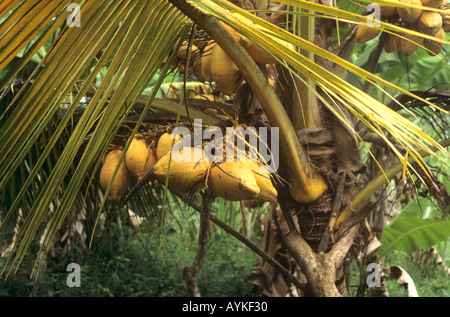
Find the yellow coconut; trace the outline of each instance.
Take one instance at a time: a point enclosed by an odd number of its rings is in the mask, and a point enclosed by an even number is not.
[[[443,44],[439,42],[426,39],[425,38],[423,44],[426,49],[427,49],[427,53],[431,56],[433,56],[437,55],[441,52],[443,48]],[[445,32],[443,28],[441,28],[434,36],[440,39],[445,40]]]
[[[246,50],[252,59],[256,62],[263,64],[274,64],[278,63],[277,59],[264,50],[254,43],[253,43],[248,47],[247,46]],[[288,49],[292,50],[294,49],[294,45],[288,42],[287,42],[274,38],[274,40],[278,42],[284,46]]]
[[[275,58],[261,48],[257,45],[253,43],[252,43],[246,50],[252,59],[256,62],[264,64],[274,64],[278,62]]]
[[[450,9],[446,9],[447,13],[441,13],[441,16],[443,20],[443,24],[442,28],[443,28],[445,32],[450,32]]]
[[[144,175],[154,164],[156,161],[156,155],[154,151],[146,142],[142,134],[136,134],[131,143],[125,155],[125,161],[128,169],[133,176],[139,181]]]
[[[177,54],[178,59],[179,58],[183,58],[183,59],[187,57],[187,51],[189,43],[188,41],[184,41],[179,50]],[[198,51],[198,49],[196,45],[192,44],[191,49],[191,59],[193,58]]]
[[[359,43],[364,43],[374,38],[379,34],[381,30],[376,28],[370,27],[366,24],[364,23],[358,25],[356,36],[356,41]]]
[[[181,135],[177,135],[173,136],[173,135],[169,133],[165,133],[160,136],[156,149],[156,156],[157,160],[158,160],[172,148],[172,144],[174,145],[182,140],[182,136]],[[173,137],[175,137],[175,141],[174,142]]]
[[[208,180],[208,186],[219,196],[232,201],[237,201],[250,199],[254,199],[260,194],[260,189],[256,181],[253,171],[244,164],[239,162],[224,162],[219,165],[211,168]]]
[[[389,5],[383,4],[379,4],[380,8],[380,12],[381,16],[388,17],[393,16],[396,12],[397,14],[397,7]]]
[[[239,43],[245,48],[247,52],[254,61],[258,63],[265,64],[275,64],[279,62],[276,59],[260,47],[249,40],[247,38],[243,37]],[[255,28],[261,28],[251,20],[240,15],[236,13],[231,13],[243,23],[247,24],[248,27],[252,29]],[[291,43],[283,41],[279,39],[274,37],[273,39],[281,44],[287,48],[292,49],[295,47]]]
[[[243,47],[246,49],[253,43],[246,37],[241,34],[236,32],[235,30],[230,27],[226,28],[237,40],[241,45]],[[258,27],[253,21],[243,16],[236,12],[232,12],[231,15],[242,23],[247,25],[250,29],[253,29]],[[235,32],[238,34],[233,34],[233,32]]]
[[[260,192],[255,199],[263,201],[276,201],[277,195],[278,194],[272,183],[270,175],[267,170],[267,168],[261,165],[256,162],[243,162],[254,174],[256,182],[260,190]]]
[[[435,12],[423,12],[418,21],[418,24],[419,30],[428,35],[433,35],[437,33],[441,28],[442,30],[442,24],[443,22],[442,17],[439,13]]]
[[[385,44],[384,48],[387,53],[391,53],[396,51],[401,50],[401,38],[396,35],[393,34],[389,34]]]
[[[203,52],[200,63],[201,75],[204,79],[204,81],[208,81],[209,82],[213,81],[213,79],[211,73],[211,62],[212,52],[213,48],[218,45],[214,42],[212,42],[212,43],[206,46]]]
[[[131,179],[131,175],[126,165],[125,160],[123,160],[112,183],[110,191],[108,195],[108,199],[115,202],[119,202],[121,198],[126,191],[130,183]],[[113,150],[107,154],[103,160],[103,165],[100,174],[100,184],[104,191],[106,191],[111,180],[115,169],[119,162],[120,155],[122,154],[122,150]]]
[[[404,54],[408,56],[414,53],[417,49],[423,43],[423,39],[422,37],[413,35],[405,34],[401,41],[401,49]]]
[[[422,9],[417,8],[413,8],[397,7],[397,12],[403,21],[408,22],[415,22],[418,20],[422,13]],[[419,0],[399,0],[400,2],[412,5],[421,6],[422,6],[422,2]]]
[[[237,66],[233,62],[233,61],[224,51],[218,44],[212,49],[211,56],[211,75],[213,80],[216,84],[218,88],[223,94],[228,95],[232,95],[240,84],[242,83],[243,78]]]
[[[221,21],[220,22],[222,25],[233,37],[242,47],[246,48],[252,44],[252,42],[250,41],[244,36],[233,29],[233,28],[226,24]]]
[[[431,7],[434,8],[438,8],[443,4],[445,3],[445,0],[421,0],[423,6]]]
[[[205,179],[210,166],[210,164],[207,160],[204,151],[200,148],[184,147],[179,151],[172,151],[172,156],[168,155],[164,155],[153,167],[153,174],[155,178],[164,184],[168,174],[168,187],[173,190],[180,192],[184,192],[192,190],[197,190],[205,186]]]
[[[193,73],[200,82],[207,82],[206,77],[203,76],[202,69],[202,64],[201,66],[202,61],[202,57],[198,58],[197,57],[194,61],[193,68]]]

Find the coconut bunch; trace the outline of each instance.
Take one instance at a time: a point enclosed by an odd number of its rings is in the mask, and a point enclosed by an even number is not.
[[[111,188],[107,198],[112,201],[119,202],[127,190],[133,179],[139,181],[147,171],[149,171],[156,161],[156,156],[155,152],[151,147],[147,136],[142,133],[137,133],[132,140],[123,160],[111,185]],[[102,166],[100,174],[100,184],[104,191],[106,191],[112,179],[114,171],[119,163],[120,157],[123,153],[123,149],[113,149],[106,154],[102,161]]]
[[[244,79],[240,71],[233,61],[215,41],[203,35],[199,39],[193,40],[197,45],[192,44],[191,50],[192,72],[200,82],[215,82],[218,89],[225,95],[232,95],[242,83]],[[230,33],[241,46],[246,50],[249,55],[255,62],[263,64],[274,64],[279,62],[275,58],[229,26],[221,22],[226,31]],[[188,43],[186,40],[180,48],[177,56],[181,62],[177,63],[183,72],[184,68],[184,64],[187,54]],[[275,40],[286,47],[293,48],[292,44],[276,39]]]
[[[246,142],[245,137],[239,133],[235,133],[232,146],[226,142],[226,138],[219,139],[219,144],[222,144],[223,152],[218,154],[213,158],[214,162],[211,167],[207,184],[217,195],[231,201],[250,200],[257,200],[267,202],[276,201],[278,193],[272,182],[272,178],[277,174],[269,172],[269,167],[264,162],[263,157],[259,154],[258,149]],[[245,149],[240,149],[235,145],[238,138],[242,140],[245,145]]]
[[[405,8],[381,4],[379,4],[381,11],[381,15],[382,19],[396,25],[406,28],[444,40],[445,38],[445,32],[449,32],[450,29],[449,24],[450,16],[440,13],[427,11],[425,7],[432,8],[444,8],[445,4],[445,0],[399,0],[397,1],[417,6],[423,8]],[[443,44],[437,41],[429,40],[422,37],[408,34],[389,34],[385,43],[384,50],[388,53],[401,51],[408,56],[412,54],[421,46],[425,47],[430,56],[438,55],[443,50]],[[370,27],[366,24],[359,24],[357,29],[356,38],[358,43],[364,43],[376,37],[382,30]]]
[[[113,181],[107,198],[111,201],[115,202],[119,202],[126,192],[133,179],[137,181],[141,180],[144,175],[151,170],[152,176],[156,179],[165,184],[167,172],[169,175],[169,188],[181,192],[185,192],[194,188],[200,189],[204,187],[198,185],[206,184],[206,173],[209,169],[210,165],[198,151],[202,151],[201,149],[187,148],[178,152],[173,151],[169,170],[169,152],[174,144],[182,140],[181,136],[168,133],[163,133],[155,141],[154,137],[141,133],[137,133],[131,142],[123,160]],[[114,171],[119,164],[119,159],[124,150],[120,149],[113,149],[106,154],[102,161],[102,166],[100,174],[100,182],[104,191],[106,191],[112,179]],[[154,148],[151,147],[153,143],[158,145]],[[201,157],[201,161],[195,159]]]
[[[168,188],[181,193],[188,192],[197,192],[206,186],[206,177],[211,165],[202,148],[198,147],[194,147],[184,146],[179,149],[175,148],[171,149],[183,139],[180,135],[168,133],[164,133],[159,138],[157,143],[156,152],[157,161],[153,168],[152,175],[159,181],[164,184],[168,181]]]
[[[271,175],[263,164],[255,161],[247,161],[243,162],[235,161],[223,162],[219,164],[215,164],[211,169],[208,179],[208,186],[219,196],[232,201],[249,200],[253,199],[263,201],[276,201],[277,196],[277,192],[272,183]]]
[[[168,179],[168,188],[180,192],[197,192],[207,186],[208,186],[219,196],[232,201],[248,200],[253,199],[263,201],[275,201],[277,196],[277,192],[272,183],[271,175],[265,165],[256,160],[250,161],[247,156],[245,162],[233,161],[228,161],[217,163],[215,161],[218,157],[210,158],[202,148],[185,146],[178,149],[172,150],[172,146],[183,140],[180,136],[176,136],[169,133],[165,133],[159,138],[156,150],[158,160],[153,168],[153,176],[159,181],[164,184]]]
[[[207,44],[204,48],[202,54],[195,59],[192,70],[194,74],[200,82],[215,82],[218,89],[225,95],[232,95],[243,81],[243,77],[237,66],[235,65],[233,61],[216,42],[211,40]]]
[[[131,184],[132,176],[126,164],[125,158],[121,162],[116,175],[113,181],[111,182],[113,175],[116,168],[119,165],[120,157],[124,151],[119,149],[114,149],[106,154],[102,161],[102,166],[100,174],[100,183],[103,190],[106,191],[110,183],[111,183],[111,187],[107,197],[110,201],[119,202],[129,186]]]
[[[226,161],[226,143],[224,137],[219,141],[224,150],[221,159],[216,155],[210,158],[202,147],[193,147],[184,144],[178,148],[173,147],[184,139],[180,135],[165,132],[157,136],[137,133],[132,140],[123,160],[119,166],[119,159],[123,153],[123,149],[113,149],[106,154],[102,161],[103,165],[100,174],[100,183],[105,192],[111,182],[108,199],[115,202],[120,202],[134,178],[138,182],[148,172],[158,181],[165,185],[171,190],[181,193],[197,193],[207,185],[219,196],[231,201],[249,200],[253,199],[261,201],[275,201],[277,197],[277,192],[272,182],[272,175],[261,159],[249,159],[250,151],[255,157],[255,148],[241,155],[244,161],[240,161],[233,155],[233,161]],[[111,184],[113,174],[118,165],[118,172]],[[238,149],[233,144],[233,153],[239,153]]]

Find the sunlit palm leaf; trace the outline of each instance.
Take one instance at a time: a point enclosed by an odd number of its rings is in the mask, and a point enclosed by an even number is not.
[[[190,25],[181,14],[165,1],[119,1],[113,2],[91,1],[84,11],[85,19],[80,28],[69,28],[58,50],[47,60],[47,64],[37,76],[32,85],[14,108],[6,125],[2,127],[1,149],[5,154],[0,162],[1,188],[6,185],[17,165],[14,161],[22,159],[36,141],[51,118],[58,110],[62,101],[75,84],[81,80],[82,86],[65,115],[59,127],[50,139],[46,148],[25,186],[28,187],[45,160],[84,94],[94,80],[98,72],[110,62],[107,72],[74,130],[49,178],[36,198],[19,236],[16,255],[12,263],[11,269],[19,264],[39,227],[41,222],[48,213],[48,207],[55,195],[60,189],[64,176],[75,163],[76,168],[51,220],[45,237],[43,247],[48,247],[56,230],[60,227],[80,188],[92,166],[98,167],[99,159],[105,152],[121,122],[133,107],[134,103],[146,87],[170,51],[180,39],[184,38]],[[94,132],[79,161],[74,160],[85,137],[92,129]],[[93,60],[98,53],[102,53],[98,61]],[[16,208],[20,200],[19,196],[14,203]],[[44,26],[49,21],[45,20],[40,22]],[[25,37],[29,42],[33,37]],[[12,207],[10,214],[15,211]],[[13,26],[11,35],[15,31]]]
[[[0,34],[3,34],[0,41],[0,55],[4,57],[0,62],[0,69],[2,69],[29,43],[26,39],[32,39],[51,22],[54,17],[68,6],[69,1],[40,1],[32,0],[32,1],[23,1],[15,11],[4,21],[0,27]],[[70,12],[63,13],[67,16]]]
[[[431,148],[435,146],[443,152],[449,154],[435,140],[427,135],[417,126],[362,91],[343,80],[326,69],[321,67],[293,50],[287,48],[274,39],[275,37],[294,44],[304,50],[311,51],[315,54],[324,57],[363,78],[386,86],[408,95],[412,94],[346,61],[315,45],[255,16],[250,13],[223,0],[213,0],[209,1],[190,1],[195,5],[222,20],[278,58],[285,61],[335,99],[341,102],[356,116],[365,122],[373,131],[381,136],[389,144],[400,160],[406,163],[405,156],[398,151],[389,141],[381,129],[386,129],[395,140],[404,147],[421,167],[424,163],[417,151],[421,148],[431,155],[435,155]],[[360,22],[365,22],[366,17],[354,14],[345,14],[339,10],[304,1],[280,1],[292,5],[297,5],[302,8],[316,10],[320,7],[321,12],[327,14],[340,14]],[[346,124],[345,119],[328,104],[324,104]],[[427,101],[415,96],[419,100],[429,104]],[[228,9],[236,13],[234,16]]]

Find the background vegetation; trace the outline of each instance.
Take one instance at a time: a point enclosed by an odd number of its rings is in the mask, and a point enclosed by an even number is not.
[[[163,239],[161,243],[161,228],[158,221],[144,220],[137,229],[128,226],[122,227],[115,221],[108,222],[101,232],[96,235],[91,249],[86,251],[86,242],[75,238],[69,250],[65,249],[63,243],[54,246],[46,267],[41,271],[38,280],[30,279],[30,273],[34,264],[38,245],[33,246],[16,275],[6,278],[0,276],[0,296],[26,297],[31,296],[146,296],[187,296],[186,287],[183,277],[183,268],[191,264],[196,252],[199,214],[180,203],[179,207],[173,205],[172,212],[168,214],[168,225],[163,228]],[[207,255],[197,282],[204,296],[223,297],[255,297],[264,296],[247,281],[258,256],[236,239],[217,227],[213,227]],[[399,265],[407,271],[415,282],[419,296],[428,297],[450,297],[450,278],[441,265],[437,265],[431,256],[426,263],[417,263],[411,254],[400,251],[392,251],[387,255],[385,265]],[[232,212],[239,208],[237,204],[218,199],[215,203],[214,213],[259,245],[263,245],[261,231],[265,213],[265,206],[247,212],[245,226],[241,213]],[[407,206],[404,211],[410,215],[432,216],[430,201],[423,198]],[[354,256],[349,256],[347,267],[351,274],[350,295],[355,296],[360,282],[360,269]],[[66,281],[68,274],[66,268],[69,263],[78,263],[81,267],[81,288],[68,288]],[[408,297],[406,290],[388,276],[386,280],[388,292],[391,297]],[[450,246],[448,239],[436,245],[437,252],[443,259],[445,265],[450,268]],[[7,258],[0,257],[0,267]]]
[[[41,272],[37,281],[30,280],[29,276],[34,263],[38,245],[34,245],[18,273],[6,280],[3,276],[0,281],[0,296],[187,296],[185,283],[183,279],[183,269],[191,264],[196,252],[199,214],[184,207],[174,208],[168,216],[168,225],[163,228],[161,241],[161,228],[157,221],[145,221],[136,229],[129,227],[121,227],[114,221],[108,222],[94,240],[93,247],[87,253],[85,242],[76,239],[68,252],[62,244],[58,244],[51,252],[54,256],[48,259],[47,267]],[[198,280],[199,286],[205,296],[262,296],[246,281],[257,258],[256,254],[218,227],[213,228],[206,259]],[[254,241],[261,243],[261,220],[264,214],[264,208],[257,208],[246,214],[247,222],[244,228],[241,214],[232,212],[237,205],[222,201],[215,203],[215,214],[221,215],[224,219]],[[81,265],[81,288],[69,288],[66,283],[68,273],[66,269],[68,264],[73,262]],[[6,258],[0,258],[0,266]]]

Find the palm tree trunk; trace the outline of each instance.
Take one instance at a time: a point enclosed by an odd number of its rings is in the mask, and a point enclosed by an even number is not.
[[[298,136],[294,136],[296,146],[286,147],[283,143],[292,141],[292,133],[287,126],[289,109],[282,109],[279,97],[272,93],[266,79],[259,70],[248,71],[253,62],[245,51],[232,38],[228,40],[219,23],[210,16],[206,16],[182,0],[169,0],[175,6],[189,16],[196,23],[212,36],[216,41],[233,60],[252,88],[252,92],[261,104],[272,126],[280,127],[280,145],[284,146],[280,154],[282,161],[281,174],[286,179],[292,181],[292,175],[298,175],[303,178],[304,186],[296,190],[304,191],[309,202],[305,204],[298,203],[291,196],[293,192],[292,187],[287,186],[281,189],[282,194],[279,199],[284,215],[288,215],[286,223],[291,223],[288,229],[281,228],[283,241],[292,256],[306,277],[314,296],[338,296],[342,294],[336,286],[336,279],[343,271],[342,266],[345,253],[341,250],[348,250],[351,240],[339,250],[330,248],[329,254],[317,253],[317,248],[328,224],[333,205],[334,194],[332,189],[336,182],[338,173],[345,171],[347,176],[344,200],[350,201],[355,181],[355,172],[360,168],[359,151],[354,140],[354,134],[333,116],[323,111],[319,112],[323,123],[323,127],[313,127],[314,132],[319,135],[320,146],[312,151],[313,145],[309,142],[308,129],[306,127],[306,145],[303,149],[298,140]],[[296,223],[300,224],[298,231],[289,219],[291,210],[295,211]],[[307,190],[321,187],[320,195],[312,196]],[[333,135],[332,142],[324,145],[324,141],[329,135]],[[346,116],[347,112],[345,108],[337,105],[339,111]],[[295,93],[291,87],[288,96],[294,97]],[[305,159],[304,153],[314,151]],[[351,119],[347,114],[346,119],[351,125]],[[294,99],[284,107],[294,104]],[[314,154],[320,157],[314,162]],[[291,76],[279,76],[287,79]],[[337,148],[341,151],[335,151],[333,147]],[[315,184],[305,184],[309,182],[315,182]],[[331,104],[337,104],[334,100]],[[329,186],[327,190],[326,180]]]

